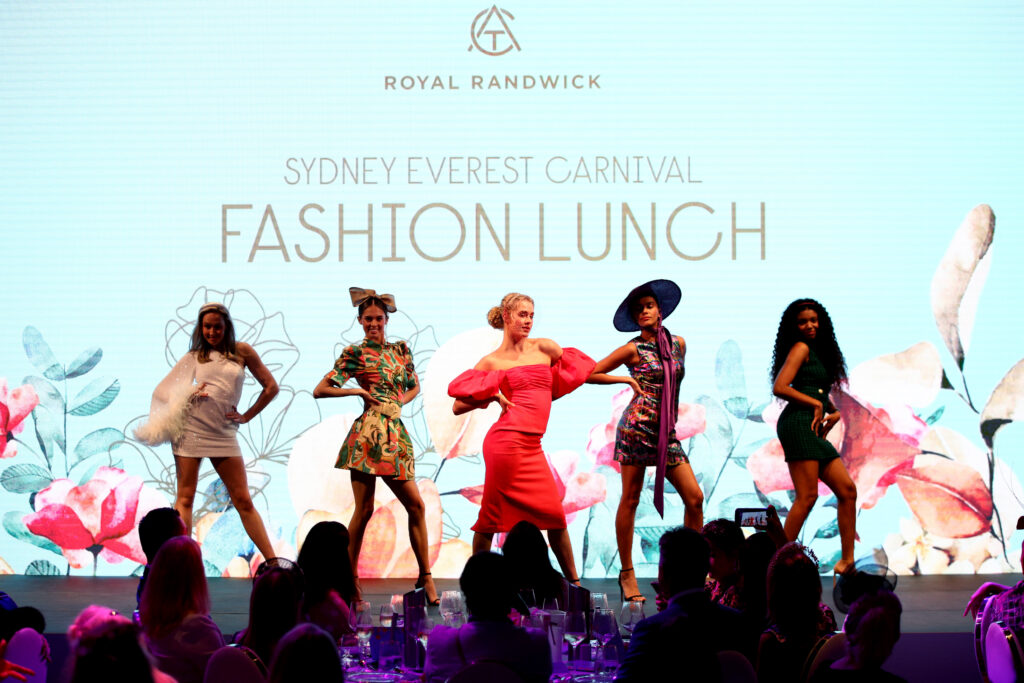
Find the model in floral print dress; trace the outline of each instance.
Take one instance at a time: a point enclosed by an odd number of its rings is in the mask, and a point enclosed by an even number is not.
[[[314,398],[357,396],[363,399],[365,409],[353,424],[339,452],[336,467],[349,469],[355,504],[349,527],[351,564],[359,574],[359,555],[365,530],[374,512],[374,493],[377,479],[381,477],[409,514],[410,544],[418,565],[419,575],[416,586],[425,588],[427,600],[434,604],[437,600],[428,562],[428,541],[424,504],[414,481],[414,455],[411,440],[400,418],[402,407],[413,399],[420,389],[409,348],[404,342],[388,343],[385,334],[389,313],[397,311],[392,296],[358,288],[349,288],[353,304],[358,307],[358,319],[366,338],[359,344],[348,346],[314,391]],[[343,386],[353,377],[359,385],[350,389]]]

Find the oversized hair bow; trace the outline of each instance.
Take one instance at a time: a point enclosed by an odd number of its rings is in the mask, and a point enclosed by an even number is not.
[[[393,294],[377,294],[375,290],[355,287],[350,287],[349,290],[351,299],[353,306],[357,307],[371,297],[376,297],[382,300],[387,308],[387,312],[392,313],[397,311]]]

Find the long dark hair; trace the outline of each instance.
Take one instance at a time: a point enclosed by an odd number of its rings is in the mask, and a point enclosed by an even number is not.
[[[545,598],[561,598],[563,587],[562,575],[551,566],[547,545],[538,527],[529,521],[521,520],[508,533],[502,547],[502,554],[510,561],[519,589],[533,589],[538,606],[542,605]]]
[[[153,560],[139,606],[142,628],[149,637],[159,638],[171,633],[190,614],[208,615],[210,610],[210,600],[200,546],[188,536],[175,536],[163,544]]]
[[[305,605],[312,605],[325,599],[330,590],[334,590],[350,606],[359,593],[356,588],[355,577],[348,550],[350,537],[347,529],[343,524],[333,521],[320,521],[309,530],[298,553],[297,563],[302,570],[305,581]]]
[[[204,363],[208,361],[210,352],[215,350],[221,352],[230,359],[236,360],[236,341],[233,323],[227,308],[221,304],[213,302],[202,305],[199,311],[196,324],[191,337],[190,352],[196,352],[198,360]],[[202,333],[203,318],[209,313],[216,313],[222,317],[225,327],[221,348],[216,349],[209,344]]]
[[[271,662],[274,649],[280,639],[298,623],[303,593],[301,571],[297,567],[292,570],[282,567],[272,567],[255,579],[250,599],[250,610],[249,621],[240,643],[252,649],[267,666]]]
[[[836,387],[845,381],[847,376],[846,362],[837,342],[832,321],[824,307],[816,300],[804,298],[792,302],[784,311],[778,328],[773,354],[771,376],[773,382],[777,377],[793,345],[799,341],[805,341],[798,331],[797,317],[800,312],[810,309],[817,314],[819,321],[819,328],[812,347],[825,367],[831,381],[831,386]]]

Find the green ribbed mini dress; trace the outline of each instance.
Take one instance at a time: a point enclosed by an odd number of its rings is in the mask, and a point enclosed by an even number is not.
[[[777,423],[777,434],[782,445],[786,461],[813,460],[826,462],[839,457],[839,453],[829,441],[816,435],[811,427],[814,413],[813,408],[791,401],[783,411]],[[820,400],[826,407],[829,403],[828,396],[831,386],[827,371],[812,347],[808,358],[798,371],[790,386],[799,392]]]

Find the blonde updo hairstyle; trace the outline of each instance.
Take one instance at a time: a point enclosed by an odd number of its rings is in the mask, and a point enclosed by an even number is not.
[[[503,329],[505,324],[505,316],[511,314],[519,303],[525,301],[534,304],[533,299],[527,295],[513,292],[504,296],[499,305],[491,308],[487,315],[487,320],[491,327],[498,329]]]

